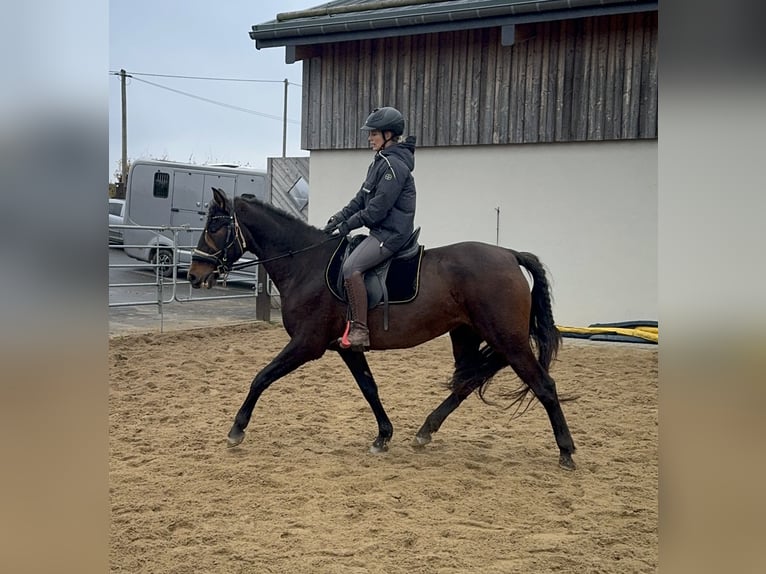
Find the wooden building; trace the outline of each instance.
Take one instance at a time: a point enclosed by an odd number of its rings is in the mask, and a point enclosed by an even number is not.
[[[554,284],[556,318],[560,324],[581,325],[597,322],[657,318],[657,67],[658,3],[632,0],[445,0],[338,0],[308,10],[277,15],[276,20],[251,27],[257,48],[285,47],[287,62],[303,62],[301,146],[310,152],[311,193],[309,220],[319,226],[354,195],[371,158],[365,135],[358,130],[372,108],[391,104],[402,111],[407,121],[406,134],[417,136],[416,171],[418,210],[416,223],[422,227],[421,239],[427,247],[465,240],[479,240],[535,252],[549,266]]]

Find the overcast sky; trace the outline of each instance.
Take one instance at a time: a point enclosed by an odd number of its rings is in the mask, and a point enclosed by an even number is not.
[[[223,2],[196,0],[141,0],[121,1],[111,0],[109,73],[123,69],[137,74],[127,82],[127,135],[128,159],[155,158],[194,163],[231,163],[265,169],[267,157],[282,156],[284,80],[289,80],[288,97],[287,156],[306,155],[300,148],[299,126],[301,106],[302,63],[285,64],[285,49],[281,47],[258,50],[248,34],[252,26],[273,20],[278,13],[304,9],[324,4],[321,0],[227,0]],[[109,76],[109,178],[113,182],[121,154],[121,101],[119,76]],[[242,82],[181,79],[138,74],[265,80],[261,82]],[[218,105],[198,98],[226,104]]]

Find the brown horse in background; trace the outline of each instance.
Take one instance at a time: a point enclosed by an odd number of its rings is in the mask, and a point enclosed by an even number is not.
[[[383,330],[381,306],[370,310],[368,320],[372,350],[410,348],[449,332],[456,364],[449,396],[429,414],[415,437],[414,446],[425,446],[447,417],[475,390],[480,392],[500,369],[510,365],[525,385],[516,393],[514,403],[520,404],[530,390],[546,409],[560,453],[559,463],[563,468],[574,469],[575,446],[557,396],[556,386],[548,371],[562,340],[553,320],[550,289],[544,268],[535,255],[477,242],[467,242],[425,250],[422,258],[419,295],[411,302],[390,307],[389,330]],[[214,199],[211,203],[205,228],[194,253],[188,275],[192,287],[212,287],[218,275],[225,276],[246,250],[255,253],[281,294],[283,324],[291,339],[281,352],[257,374],[228,434],[228,445],[235,446],[242,442],[254,408],[261,394],[275,381],[330,350],[338,352],[352,374],[374,414],[378,425],[378,435],[371,448],[372,453],[386,451],[394,430],[382,404],[364,353],[340,348],[337,341],[346,324],[346,305],[334,296],[325,283],[325,269],[341,238],[330,236],[280,210],[255,199],[234,198],[233,202],[219,189],[213,187]],[[534,279],[531,291],[520,266],[524,267]]]

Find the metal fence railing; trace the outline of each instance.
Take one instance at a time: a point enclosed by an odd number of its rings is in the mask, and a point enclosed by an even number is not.
[[[226,281],[218,280],[214,290],[195,290],[184,276],[190,264],[192,248],[197,245],[190,245],[193,232],[203,230],[184,226],[179,227],[161,226],[140,226],[121,224],[109,224],[110,231],[137,229],[149,231],[163,237],[164,243],[153,248],[154,260],[144,261],[133,259],[123,252],[125,248],[144,248],[148,245],[109,243],[109,307],[156,306],[161,320],[164,306],[176,303],[189,304],[202,301],[253,298],[258,297],[258,265],[253,265],[252,270],[244,269],[232,273]],[[265,285],[274,309],[280,309],[279,293],[268,278]],[[133,271],[137,273],[120,273],[120,270]],[[118,257],[115,251],[123,251]]]

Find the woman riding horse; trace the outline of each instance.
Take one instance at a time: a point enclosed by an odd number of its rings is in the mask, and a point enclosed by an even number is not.
[[[406,124],[401,113],[393,107],[382,107],[374,110],[368,117],[361,129],[368,132],[368,141],[375,154],[374,158],[368,169],[366,178],[357,194],[345,207],[330,218],[324,230],[328,233],[346,235],[353,230],[366,225],[371,234],[361,242],[344,262],[342,270],[345,288],[348,295],[350,316],[344,334],[339,340],[340,347],[360,351],[370,348],[369,330],[367,324],[367,294],[364,281],[364,272],[393,256],[403,245],[413,232],[416,203],[416,189],[412,172],[414,165],[415,137],[409,137],[403,142],[399,141]]]

